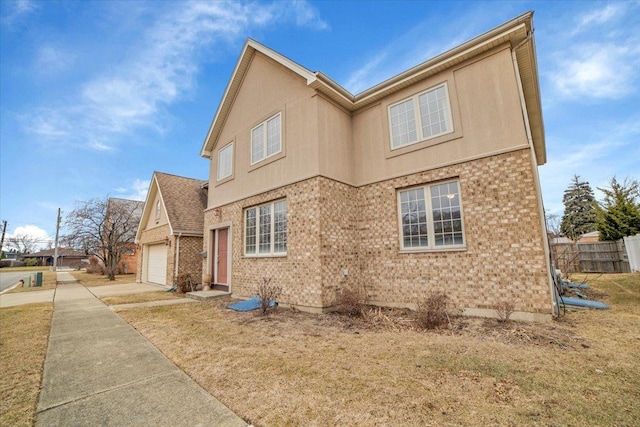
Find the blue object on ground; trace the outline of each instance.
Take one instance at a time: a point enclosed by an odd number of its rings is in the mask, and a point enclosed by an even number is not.
[[[609,306],[603,303],[598,301],[584,300],[573,298],[565,297],[561,296],[560,298],[562,303],[566,305],[581,307],[587,308],[602,309],[609,309]]]
[[[568,282],[568,285],[566,285],[570,288],[589,289],[589,286],[586,284],[582,283]]]
[[[249,311],[256,310],[261,308],[260,299],[256,297],[247,300],[229,304],[227,308],[237,311],[244,312]],[[269,307],[274,307],[277,303],[274,301],[269,301]]]

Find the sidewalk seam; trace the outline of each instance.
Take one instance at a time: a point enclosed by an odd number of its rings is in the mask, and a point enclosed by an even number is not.
[[[85,395],[78,398],[66,401],[37,410],[35,414],[39,414],[49,410],[53,409],[72,403],[77,402],[91,398],[95,396],[125,388],[136,384],[154,379],[170,376],[183,372],[178,369],[173,371],[162,374],[159,374],[133,381],[110,388],[109,388]]]

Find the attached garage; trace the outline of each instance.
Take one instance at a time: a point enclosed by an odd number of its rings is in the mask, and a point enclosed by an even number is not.
[[[167,284],[167,246],[163,244],[148,245],[146,268],[146,272],[147,282],[156,284],[165,285]]]

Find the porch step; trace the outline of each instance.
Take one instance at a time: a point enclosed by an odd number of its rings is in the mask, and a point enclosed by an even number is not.
[[[215,290],[209,291],[201,291],[187,292],[185,297],[191,298],[197,300],[204,301],[219,298],[230,296],[231,294],[230,292]]]

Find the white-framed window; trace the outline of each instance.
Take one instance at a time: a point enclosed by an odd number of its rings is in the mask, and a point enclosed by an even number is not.
[[[255,127],[251,131],[251,165],[255,164],[269,157],[281,152],[282,148],[281,133],[281,113],[278,113]]]
[[[233,169],[233,144],[232,142],[221,148],[218,152],[217,177],[217,181],[221,180],[232,175]]]
[[[461,200],[458,180],[416,187],[398,191],[398,208],[400,232],[400,244],[402,250],[421,250],[453,248],[461,248],[465,246],[464,226]]]
[[[155,211],[155,217],[156,219],[160,218],[161,207],[161,203],[159,199],[156,204]]]
[[[451,113],[447,84],[444,83],[389,106],[388,110],[391,141],[391,150],[446,134],[453,132]]]
[[[285,199],[250,208],[245,209],[244,214],[244,219],[245,223],[244,250],[245,256],[256,256],[285,255],[287,251],[287,203]]]

